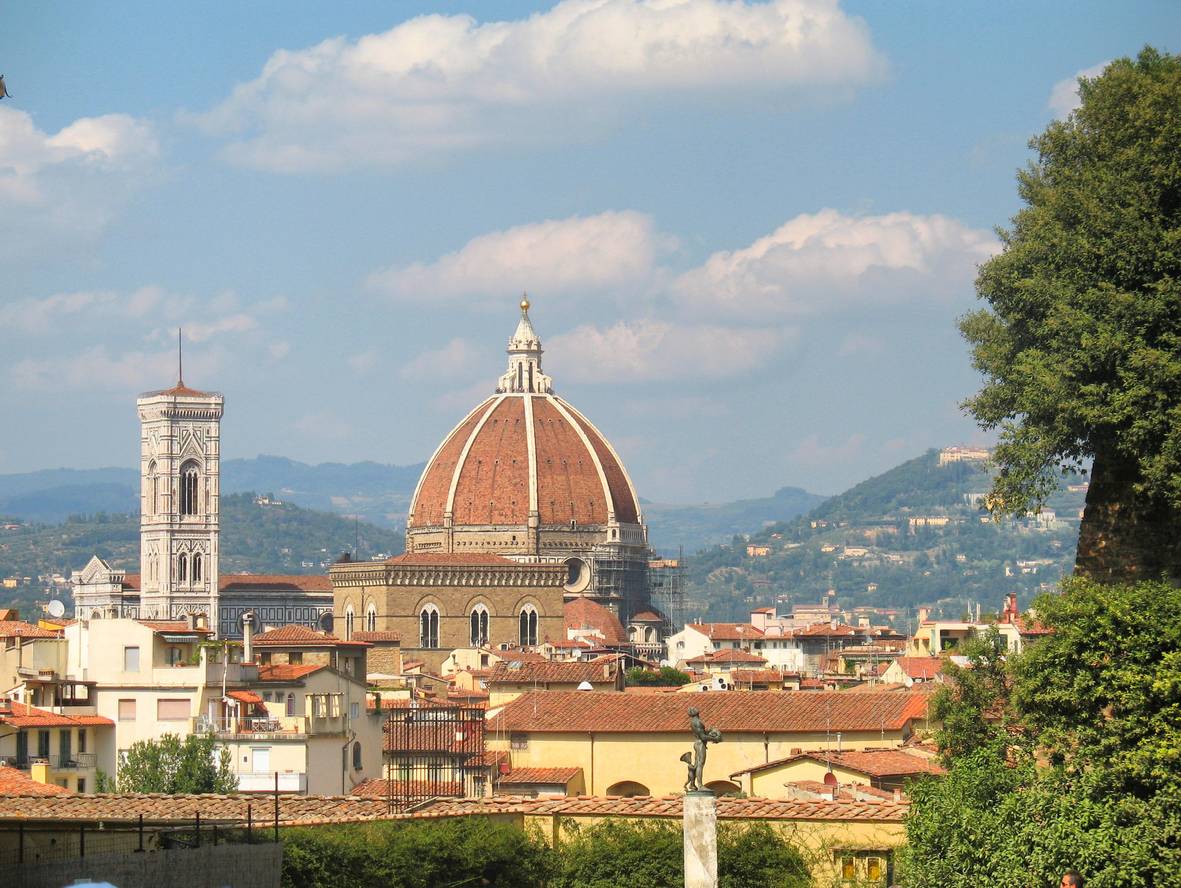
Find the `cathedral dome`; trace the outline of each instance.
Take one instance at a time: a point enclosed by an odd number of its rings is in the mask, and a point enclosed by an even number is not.
[[[430,527],[600,527],[623,524],[639,525],[642,520],[637,496],[623,464],[605,437],[577,409],[552,393],[550,379],[541,372],[541,345],[528,316],[529,302],[522,300],[520,321],[508,344],[509,368],[494,393],[464,418],[443,441],[424,470],[412,502],[407,525],[409,531]]]

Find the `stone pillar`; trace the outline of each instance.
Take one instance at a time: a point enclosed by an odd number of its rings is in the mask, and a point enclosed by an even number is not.
[[[717,819],[715,794],[707,789],[685,793],[683,801],[684,888],[717,888]]]

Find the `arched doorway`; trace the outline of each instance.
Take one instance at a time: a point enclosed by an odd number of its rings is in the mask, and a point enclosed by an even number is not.
[[[741,788],[736,784],[730,781],[722,780],[715,780],[706,784],[706,788],[713,791],[717,796],[724,796],[737,795],[741,793]]]
[[[651,795],[650,790],[644,785],[635,781],[620,781],[608,787],[607,792],[607,796],[634,797]]]

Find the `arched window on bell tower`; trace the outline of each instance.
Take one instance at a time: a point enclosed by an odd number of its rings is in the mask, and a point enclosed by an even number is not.
[[[148,471],[147,500],[146,506],[148,514],[155,514],[159,512],[159,481],[156,461],[149,462]]]
[[[195,461],[188,461],[182,465],[180,473],[180,502],[179,513],[183,516],[197,515],[199,511],[199,481],[200,475],[198,466]]]
[[[191,571],[193,583],[200,582],[202,579],[202,555],[196,552],[192,557]]]
[[[177,571],[177,578],[179,582],[187,582],[187,556],[183,553],[178,556]]]

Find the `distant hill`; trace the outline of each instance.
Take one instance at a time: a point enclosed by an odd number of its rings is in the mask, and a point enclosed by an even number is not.
[[[397,466],[371,462],[307,464],[279,456],[261,455],[255,458],[226,460],[221,463],[222,494],[246,492],[270,493],[280,500],[308,508],[351,516],[388,528],[402,528],[424,464]],[[26,522],[57,523],[73,516],[101,513],[126,514],[138,512],[138,471],[130,468],[106,468],[89,470],[58,469],[0,476],[0,513]],[[691,505],[644,504],[654,548],[673,554],[680,545],[689,553],[775,521],[789,521],[821,503],[824,498],[798,488],[783,488],[770,497],[726,503]]]
[[[742,619],[752,607],[776,603],[783,611],[798,603],[816,603],[833,589],[842,607],[863,606],[909,610],[920,604],[940,604],[944,613],[955,617],[978,602],[985,611],[998,609],[1006,592],[1015,591],[1025,604],[1041,588],[1051,585],[1072,568],[1085,493],[1065,487],[1049,501],[1041,516],[993,522],[980,507],[980,500],[991,484],[991,469],[981,461],[938,465],[938,451],[932,450],[827,500],[796,520],[751,528],[743,541],[712,546],[687,561],[688,615],[722,619]]]
[[[222,493],[229,494],[252,491],[270,493],[282,500],[310,508],[358,516],[367,521],[392,528],[402,526],[423,465],[397,466],[366,462],[351,464],[329,463],[311,465],[281,457],[261,455],[255,458],[226,460],[221,463]],[[138,470],[130,468],[104,468],[88,470],[56,469],[20,474],[0,475],[0,513],[27,521],[51,523],[62,521],[73,515],[88,515],[100,512],[127,513],[138,512]]]
[[[770,497],[714,504],[710,503],[681,506],[653,503],[643,503],[643,509],[649,528],[650,545],[663,554],[673,556],[681,546],[687,554],[707,546],[728,541],[736,534],[747,533],[772,523],[789,521],[807,512],[825,501],[825,497],[794,487],[783,487]]]
[[[251,493],[224,495],[221,501],[221,569],[223,573],[319,573],[342,552],[359,551],[361,558],[401,553],[404,539],[400,532],[289,504],[258,505]],[[82,568],[93,554],[100,554],[113,566],[136,572],[139,568],[139,515],[101,513],[83,518],[77,517],[58,524],[31,524],[0,532],[0,577],[31,577],[32,583],[14,590],[0,590],[0,601],[10,596],[9,606],[28,607],[32,601],[64,593],[61,589],[49,591],[37,578],[59,574],[68,578],[71,571]]]

